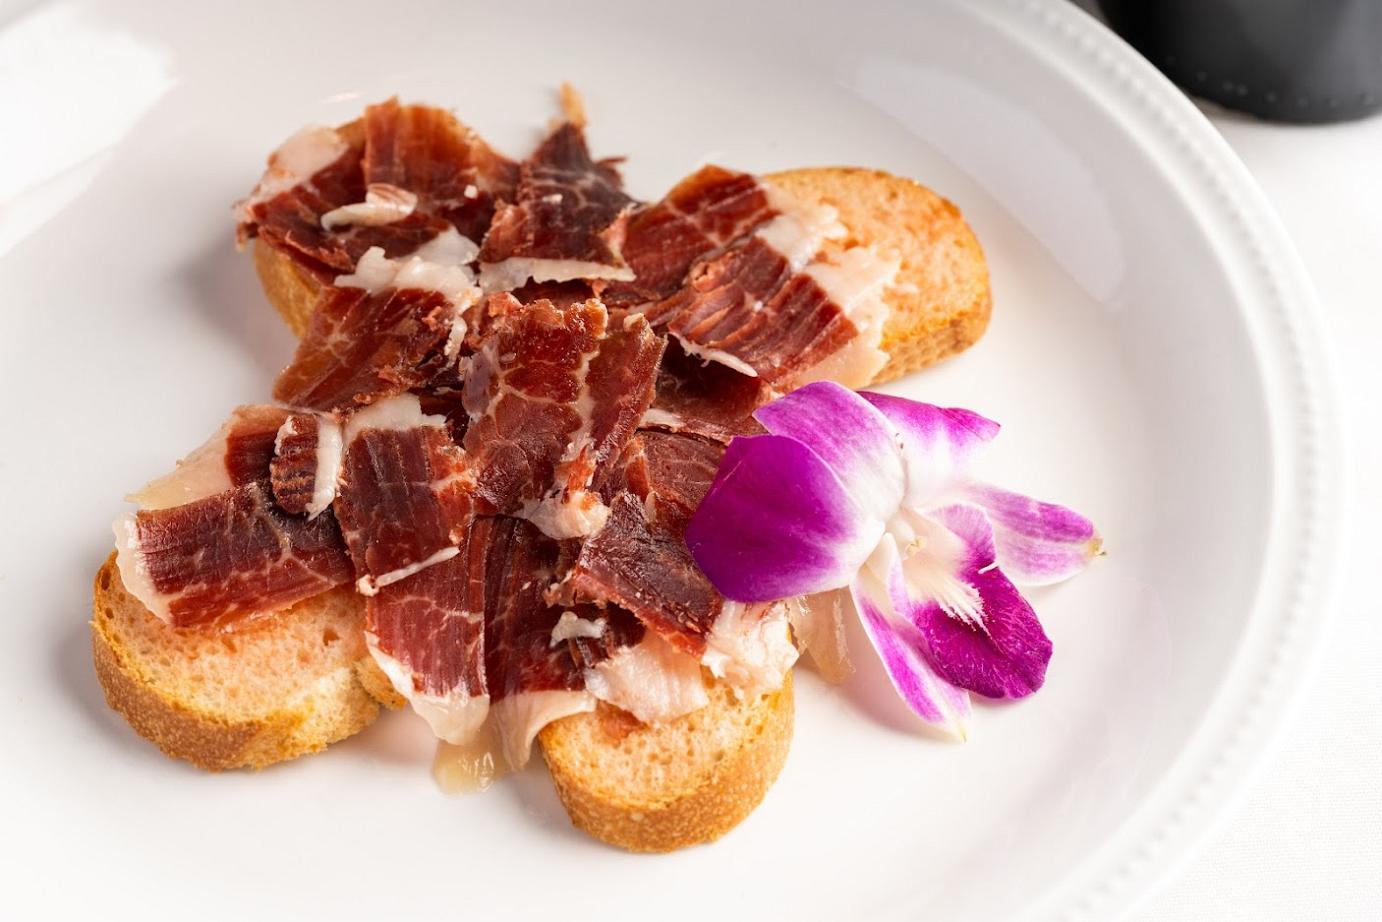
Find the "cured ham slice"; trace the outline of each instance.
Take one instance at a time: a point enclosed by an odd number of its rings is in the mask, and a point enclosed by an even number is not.
[[[471,521],[461,538],[459,554],[382,589],[367,604],[367,637],[373,655],[396,687],[443,740],[459,745],[479,736],[495,738],[506,768],[520,768],[527,760],[533,737],[549,721],[594,708],[594,700],[585,690],[584,670],[574,657],[571,643],[552,639],[564,611],[545,602],[544,595],[554,576],[560,548],[527,522],[507,517],[480,517]]]
[[[294,413],[287,418],[276,433],[273,458],[270,465],[271,483],[274,500],[281,509],[292,514],[307,514],[311,519],[325,511],[335,498],[343,451],[341,425],[332,419],[316,414]]]
[[[472,417],[464,442],[476,483],[475,496],[483,513],[519,515],[532,521],[545,533],[556,538],[578,537],[597,529],[607,513],[594,483],[598,468],[617,459],[650,402],[663,343],[639,317],[611,328],[606,310],[595,300],[560,310],[544,300],[524,307],[508,295],[490,298],[491,327],[470,363],[464,398]]]
[[[487,717],[490,700],[485,681],[484,656],[485,577],[488,547],[470,534],[464,552],[385,587],[366,602],[366,637],[371,654],[399,693],[408,699],[414,710],[425,719],[439,738],[454,743],[464,742],[475,734]]]
[[[840,350],[858,335],[858,329],[812,278],[795,272],[787,258],[757,236],[695,269],[688,285],[672,296],[643,308],[652,325],[677,337],[688,352],[725,364],[746,375],[757,376],[774,386],[788,383],[793,375],[816,364]]]
[[[351,580],[353,571],[334,516],[327,512],[312,520],[284,513],[273,504],[266,483],[253,482],[176,507],[134,512],[115,522],[117,561],[125,586],[155,615],[175,627],[187,627],[277,610]]]
[[[406,394],[378,402],[352,416],[344,430],[345,449],[334,508],[357,573],[357,589],[367,595],[457,554],[460,542],[470,524],[472,482],[467,473],[464,455],[449,438],[444,417],[424,416],[417,396]]]
[[[603,527],[586,540],[568,580],[569,588],[580,598],[612,602],[633,611],[644,624],[663,635],[674,647],[697,658],[706,650],[706,638],[720,612],[723,600],[696,566],[685,545],[682,532],[668,521],[655,521],[646,516],[642,501],[634,494],[626,491],[615,498]]]
[[[480,240],[489,228],[497,201],[512,199],[518,179],[518,165],[494,151],[478,135],[447,110],[422,105],[401,105],[396,98],[367,108],[364,119],[363,180],[370,184],[385,184],[411,192],[417,197],[417,209],[444,219],[470,240]]]
[[[632,281],[600,284],[598,292],[610,307],[629,307],[669,297],[681,288],[694,263],[754,230],[776,215],[765,189],[754,176],[707,165],[676,185],[663,200],[633,212],[626,226],[622,256],[635,275]]]
[[[652,430],[638,433],[638,452],[628,459],[626,478],[630,490],[640,497],[661,518],[676,526],[683,526],[704,497],[714,478],[724,451],[722,444],[709,438],[689,434]]]
[[[690,357],[676,340],[672,340],[665,352],[659,370],[653,405],[645,412],[642,422],[644,428],[686,433],[707,437],[726,444],[734,435],[748,435],[761,431],[761,427],[751,416],[755,409],[772,398],[773,392],[761,379],[745,375],[719,363],[706,362]]]
[[[554,579],[559,550],[556,542],[544,537],[530,522],[509,518],[490,519],[489,551],[486,581],[487,605],[485,624],[485,667],[493,721],[506,763],[515,768],[526,764],[535,734],[553,720],[594,709],[594,698],[585,690],[584,676],[567,644],[552,644],[552,635],[564,611],[545,602],[546,590]]]
[[[289,257],[326,285],[338,274],[351,271],[365,252],[376,246],[392,257],[406,256],[450,226],[443,217],[412,211],[387,222],[350,222],[344,226],[324,226],[323,219],[330,214],[340,215],[370,197],[363,168],[364,148],[363,132],[358,124],[343,130],[313,128],[300,132],[269,157],[269,167],[251,197],[237,207],[237,236],[241,244],[256,236]]]
[[[698,660],[717,676],[742,689],[776,688],[796,658],[786,606],[745,606],[724,600],[697,567],[684,542],[685,523],[708,490],[724,448],[714,440],[684,433],[640,431],[636,450],[626,454],[625,491],[616,496],[604,527],[586,540],[562,590],[575,598],[611,603],[628,609],[673,649]]]
[[[364,119],[339,129],[313,128],[297,134],[270,157],[268,169],[252,195],[237,208],[239,242],[258,236],[328,285],[339,274],[352,272],[367,251],[377,247],[390,260],[406,257],[450,228],[476,241],[488,230],[497,200],[512,198],[518,175],[518,165],[498,154],[448,111],[426,106],[403,106],[393,100],[367,108]]]
[[[292,361],[275,383],[275,396],[287,404],[323,411],[344,412],[351,408],[420,387],[443,373],[460,354],[468,328],[465,315],[480,296],[467,265],[475,255],[475,246],[450,227],[406,258],[390,259],[377,247],[366,252],[352,274],[336,277],[335,286],[324,289],[313,313],[309,328]]]
[[[224,492],[237,486],[268,479],[277,433],[289,413],[287,409],[265,405],[245,405],[237,408],[231,416],[209,440],[178,463],[174,471],[154,480],[125,499],[147,510],[162,509],[181,505]]]
[[[835,242],[846,236],[833,207],[805,203],[749,175],[707,166],[683,181],[660,202],[635,212],[626,227],[624,257],[636,273],[633,282],[596,285],[606,304],[643,311],[657,330],[675,337],[689,355],[716,362],[782,391],[826,376],[855,387],[869,383],[887,359],[879,347],[887,310],[880,294],[897,273],[899,263],[861,247],[845,248]]]
[[[635,201],[622,191],[622,180],[612,161],[592,161],[581,127],[569,121],[558,126],[522,165],[515,201],[498,208],[480,251],[482,286],[491,291],[516,289],[531,277],[535,282],[587,279],[633,280],[634,273],[620,256],[626,218]]]
[[[325,289],[291,364],[277,378],[273,392],[276,399],[293,406],[325,412],[347,412],[359,406],[396,395],[419,386],[435,376],[445,362],[446,347],[457,319],[454,304],[442,293],[411,288],[401,290],[389,287],[375,292],[350,287]]]

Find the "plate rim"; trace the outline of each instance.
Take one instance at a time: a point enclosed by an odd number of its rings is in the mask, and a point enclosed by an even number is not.
[[[1128,134],[1151,131],[1170,139],[1172,150],[1162,154],[1160,167],[1189,167],[1190,181],[1209,193],[1202,218],[1220,221],[1214,242],[1232,244],[1255,273],[1238,281],[1258,295],[1241,302],[1265,388],[1287,383],[1290,406],[1273,405],[1264,389],[1274,439],[1289,431],[1294,437],[1274,442],[1272,462],[1287,461],[1292,474],[1285,496],[1277,483],[1276,512],[1258,586],[1266,584],[1274,560],[1292,563],[1286,595],[1258,595],[1226,677],[1253,678],[1251,696],[1230,680],[1222,683],[1200,723],[1160,781],[1108,837],[1099,852],[1080,863],[1023,914],[1030,919],[1090,920],[1122,917],[1133,911],[1193,858],[1243,797],[1281,743],[1320,662],[1323,643],[1335,615],[1342,563],[1338,548],[1347,524],[1347,437],[1337,412],[1341,390],[1313,284],[1281,220],[1244,163],[1189,97],[1114,32],[1074,3],[1045,0],[995,0],[962,10],[1034,48],[1048,65],[1058,60],[1075,88],[1137,124],[1123,126]],[[1251,639],[1269,644],[1253,657],[1246,649]]]

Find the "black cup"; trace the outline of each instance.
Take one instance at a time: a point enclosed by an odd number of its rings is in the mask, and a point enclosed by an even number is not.
[[[1098,0],[1110,26],[1185,90],[1223,105],[1271,120],[1307,123],[1333,122],[1357,118],[1382,109],[1382,0]]]

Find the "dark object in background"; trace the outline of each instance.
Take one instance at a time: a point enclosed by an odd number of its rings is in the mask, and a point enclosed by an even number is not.
[[[1295,122],[1331,122],[1358,118],[1382,108],[1382,0],[1098,0],[1111,27],[1185,90],[1223,105],[1273,120]]]

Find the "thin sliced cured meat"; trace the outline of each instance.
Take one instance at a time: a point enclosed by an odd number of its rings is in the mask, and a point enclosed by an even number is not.
[[[717,362],[780,391],[826,377],[857,387],[868,383],[887,360],[879,346],[888,311],[880,293],[895,277],[899,263],[860,246],[845,248],[835,242],[847,236],[834,207],[803,201],[751,176],[708,166],[679,184],[663,201],[633,214],[626,231],[625,256],[637,274],[633,282],[595,286],[608,304],[645,312],[656,329],[676,338],[689,355]]]
[[[253,482],[181,506],[131,513],[116,522],[117,561],[125,586],[157,616],[175,627],[187,627],[277,610],[351,580],[353,572],[336,520],[329,511],[312,520],[278,510],[265,483]]]
[[[419,197],[414,193],[387,183],[377,182],[366,185],[364,201],[341,206],[321,216],[320,223],[324,230],[331,231],[350,226],[366,226],[375,227],[397,223],[409,217],[416,209]]]
[[[693,270],[689,283],[674,295],[642,308],[654,327],[674,335],[689,353],[719,362],[776,387],[787,387],[802,373],[845,348],[860,332],[844,311],[812,277],[795,270],[788,258],[757,234]]]
[[[394,686],[427,721],[439,738],[459,744],[472,737],[487,717],[490,701],[485,678],[484,649],[485,584],[488,549],[482,540],[475,540],[471,527],[461,553],[381,589],[366,604],[366,636],[371,654]]]
[[[715,675],[743,689],[775,689],[796,658],[786,606],[746,606],[723,599],[697,567],[683,540],[686,523],[708,490],[723,452],[722,443],[684,432],[640,431],[632,451],[626,452],[625,491],[616,496],[604,527],[585,541],[561,591],[570,597],[626,607],[672,648],[705,664]],[[676,665],[659,652],[660,662]],[[686,692],[689,688],[685,683],[674,686]]]
[[[267,171],[250,197],[237,208],[239,242],[258,236],[328,285],[338,275],[351,272],[369,249],[378,248],[390,259],[404,258],[449,229],[479,241],[491,223],[496,201],[513,197],[519,166],[496,152],[446,110],[424,106],[401,106],[396,99],[368,107],[363,119],[338,129],[314,128],[298,133],[270,157]]]
[[[626,491],[615,498],[603,527],[586,540],[566,585],[579,598],[611,602],[632,611],[646,625],[664,636],[674,647],[697,658],[706,650],[706,639],[720,613],[724,601],[696,565],[685,544],[681,528],[649,518],[639,497]]]
[[[145,509],[162,509],[181,505],[224,492],[237,486],[268,479],[277,433],[290,411],[271,405],[246,405],[237,408],[215,434],[196,450],[178,462],[174,471],[152,481],[140,490],[125,498]]]
[[[330,229],[323,226],[323,217],[367,200],[369,194],[363,169],[364,147],[363,131],[358,123],[339,131],[327,128],[311,128],[297,134],[270,157],[268,169],[249,199],[239,205],[237,236],[242,244],[254,236],[285,254],[326,285],[338,274],[351,271],[368,249],[378,247],[391,257],[406,256],[450,226],[445,218],[416,211],[381,225],[359,222]]]
[[[724,452],[724,446],[716,440],[692,434],[652,430],[644,430],[638,434],[639,453],[632,463],[627,478],[631,490],[653,509],[656,515],[683,527],[708,491],[717,471]]]
[[[638,209],[630,217],[625,230],[622,256],[634,273],[633,281],[601,283],[596,286],[603,300],[611,307],[629,307],[669,297],[681,289],[693,264],[758,228],[776,215],[765,188],[754,176],[710,165],[682,180],[661,201]]]
[[[477,505],[486,514],[509,514],[531,519],[549,536],[570,539],[598,529],[607,511],[594,484],[598,468],[618,458],[651,401],[662,344],[640,317],[611,328],[606,310],[596,300],[560,309],[543,300],[524,307],[507,294],[489,298],[493,326],[470,362],[464,397],[473,418],[464,442],[475,479]]]
[[[491,291],[515,289],[531,278],[536,282],[581,279],[633,280],[634,273],[621,256],[626,217],[635,203],[622,189],[622,180],[613,161],[595,161],[590,156],[581,127],[569,121],[558,126],[523,164],[515,200],[498,208],[480,251],[482,286]]]
[[[293,413],[283,422],[276,435],[270,467],[270,481],[275,502],[286,512],[316,517],[329,507],[335,497],[343,455],[342,426],[334,420],[321,414]]]
[[[472,482],[467,472],[464,455],[449,437],[444,418],[423,415],[417,396],[406,394],[376,403],[352,416],[344,430],[345,449],[334,508],[357,572],[357,589],[367,595],[455,555],[472,517]]]
[[[575,657],[575,641],[560,634],[559,626],[572,614],[544,600],[561,552],[559,546],[525,521],[508,517],[477,517],[464,529],[458,555],[382,589],[367,604],[367,634],[372,654],[396,687],[444,741],[462,745],[477,737],[496,739],[499,751],[493,754],[508,769],[521,767],[527,760],[534,736],[550,721],[594,708],[594,699],[585,690],[585,665]],[[607,641],[615,654],[622,644],[612,636]]]
[[[359,287],[326,288],[313,314],[309,328],[290,365],[277,378],[273,392],[276,399],[293,406],[325,412],[345,412],[377,400],[384,399],[422,385],[436,375],[446,361],[446,348],[457,318],[454,304],[442,293],[411,288],[369,291]]]
[[[472,130],[447,110],[423,105],[401,105],[396,98],[367,108],[364,119],[364,149],[362,179],[367,184],[384,184],[406,190],[417,196],[417,210],[446,220],[467,238],[479,241],[489,228],[497,201],[511,199],[518,179],[518,165],[494,151]]]
[[[586,539],[561,588],[569,598],[623,606],[682,651],[699,657],[705,650],[705,641],[725,602],[694,562],[683,540],[686,523],[708,490],[723,454],[723,445],[711,439],[683,433],[647,430],[639,432],[622,456],[622,475],[604,527]]]
[[[760,378],[747,376],[720,363],[706,362],[689,356],[676,340],[671,340],[660,363],[653,405],[645,412],[642,427],[701,435],[726,444],[734,435],[750,435],[762,430],[752,415],[753,411],[773,397],[774,392]]]
[[[594,699],[585,690],[584,675],[574,659],[569,644],[551,641],[563,610],[546,602],[546,591],[554,578],[559,551],[558,543],[542,535],[530,522],[506,517],[477,520],[477,530],[487,529],[485,540],[488,550],[484,584],[486,595],[485,638],[485,670],[491,705],[491,720],[507,765],[516,768],[526,763],[534,736],[551,721],[594,709]]]

